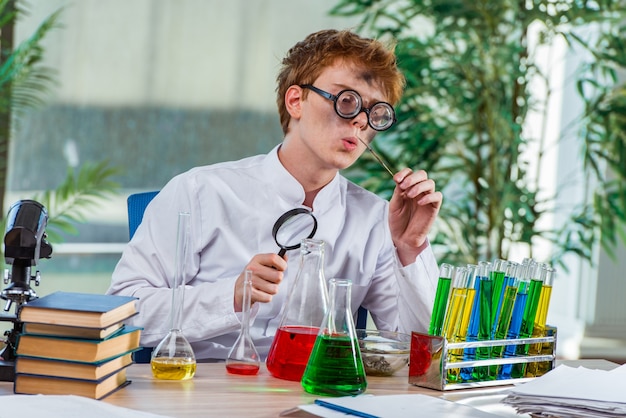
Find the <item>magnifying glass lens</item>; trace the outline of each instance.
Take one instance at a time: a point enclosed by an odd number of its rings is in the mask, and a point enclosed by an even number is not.
[[[286,251],[299,248],[301,243],[302,239],[314,237],[317,227],[317,221],[309,209],[302,208],[297,208],[289,211],[282,215],[275,223],[273,229],[273,235],[276,243],[281,249],[278,254],[283,256]]]

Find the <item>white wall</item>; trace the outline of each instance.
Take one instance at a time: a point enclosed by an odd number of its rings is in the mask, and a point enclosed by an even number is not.
[[[275,109],[275,78],[281,59],[292,45],[310,33],[325,28],[343,28],[351,26],[351,21],[327,16],[335,0],[231,0],[227,1],[203,0],[32,0],[32,15],[19,28],[19,35],[23,36],[33,30],[33,25],[60,7],[65,7],[62,17],[64,28],[50,34],[47,54],[50,66],[59,70],[60,86],[55,100],[62,102],[87,103],[103,105],[164,104],[186,107],[205,107]]]

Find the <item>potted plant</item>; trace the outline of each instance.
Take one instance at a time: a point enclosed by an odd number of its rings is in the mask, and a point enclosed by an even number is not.
[[[330,14],[360,18],[359,30],[370,36],[395,39],[399,66],[407,78],[406,94],[397,108],[398,126],[376,138],[373,148],[397,169],[403,166],[426,169],[445,195],[433,242],[442,262],[459,264],[507,257],[513,245],[524,246],[528,254],[558,264],[565,253],[574,253],[591,261],[594,247],[599,243],[609,252],[621,241],[626,241],[626,87],[618,82],[617,72],[626,68],[626,9],[623,1],[576,2],[572,1],[445,0],[340,0]],[[574,84],[584,108],[573,124],[562,129],[555,142],[575,132],[580,166],[592,187],[585,201],[558,211],[568,219],[546,229],[543,218],[556,214],[555,203],[560,194],[568,193],[567,185],[558,185],[555,192],[546,191],[541,168],[550,144],[544,125],[553,116],[548,105],[555,88],[551,83],[552,70],[541,67],[540,48],[561,41],[585,54],[568,82]],[[394,185],[375,160],[366,156],[347,175],[367,188],[388,197]],[[542,239],[551,243],[553,250],[549,258],[533,253],[533,244]],[[544,88],[540,95],[532,85]]]
[[[43,64],[45,51],[43,41],[48,33],[59,26],[58,21],[63,9],[57,10],[42,22],[31,36],[16,45],[13,40],[14,26],[18,18],[27,11],[25,2],[10,0],[0,0],[0,228],[3,233],[6,213],[4,205],[9,157],[8,153],[11,134],[19,117],[25,110],[34,109],[45,104],[47,96],[55,84],[55,71]],[[111,178],[120,171],[106,162],[85,163],[79,168],[69,168],[65,179],[57,188],[39,193],[32,197],[46,207],[50,217],[49,222],[48,237],[51,242],[62,242],[62,233],[76,233],[75,223],[83,222],[85,212],[116,192],[119,186]]]

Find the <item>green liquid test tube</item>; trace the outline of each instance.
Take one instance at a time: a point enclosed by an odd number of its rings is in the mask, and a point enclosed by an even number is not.
[[[514,262],[507,262],[506,270],[503,283],[504,287],[502,291],[503,296],[500,302],[501,306],[497,322],[494,326],[494,330],[493,335],[494,339],[502,339],[506,338],[511,320],[513,308],[517,294],[520,281],[518,277],[518,271],[519,265]]]
[[[507,335],[512,317],[513,309],[518,292],[519,280],[516,276],[517,265],[515,264],[507,268],[506,283],[502,305],[498,323],[496,327],[495,335],[494,339],[505,339]],[[494,346],[492,350],[492,358],[498,358],[502,357],[504,346]],[[495,365],[490,367],[490,376],[497,377],[498,370],[499,366]]]
[[[493,283],[492,306],[491,318],[492,328],[492,332],[491,337],[493,338],[495,334],[495,328],[497,325],[503,300],[505,287],[504,283],[505,279],[505,272],[508,262],[505,260],[499,259],[495,259],[492,264],[492,269],[490,273]]]
[[[440,271],[433,308],[428,334],[435,336],[442,336],[444,319],[449,298],[451,285],[451,279],[453,270],[453,266],[449,264],[443,263],[440,267]]]
[[[546,336],[546,324],[548,311],[552,290],[556,270],[547,265],[542,265],[541,270],[541,278],[543,283],[540,296],[532,333],[532,337],[542,337]],[[528,363],[526,370],[525,377],[537,377],[542,375],[549,370],[548,362],[535,363]],[[537,343],[530,346],[529,351],[529,355],[549,354],[552,350],[552,343]]]
[[[522,324],[518,338],[531,338],[533,330],[535,318],[537,311],[543,283],[537,272],[538,268],[538,264],[532,261],[526,267],[526,274],[531,279],[529,288],[527,301],[522,320]],[[526,364],[519,363],[514,365],[511,375],[514,378],[521,378],[525,375]],[[528,355],[529,345],[525,345],[519,345],[516,354],[519,355]]]
[[[530,283],[528,279],[520,276],[518,287],[509,328],[507,335],[507,339],[517,339],[520,331],[523,313],[525,308],[528,295],[529,285]],[[503,364],[499,369],[497,379],[501,379],[506,380],[511,378],[511,372],[514,364]],[[508,358],[515,357],[517,348],[517,345],[507,345],[504,349],[503,357]]]

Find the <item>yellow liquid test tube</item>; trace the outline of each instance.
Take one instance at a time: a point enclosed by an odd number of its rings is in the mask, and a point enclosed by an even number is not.
[[[455,335],[457,327],[459,326],[460,318],[466,299],[466,285],[467,269],[460,267],[455,267],[452,276],[452,290],[445,316],[442,335],[448,340]]]
[[[444,337],[450,342],[456,342],[465,341],[465,337],[469,322],[475,294],[474,283],[478,266],[470,265],[466,268],[457,267],[454,272],[453,279],[453,288],[449,306],[444,324]],[[450,369],[447,375],[448,382],[461,382],[460,369]],[[461,361],[463,358],[463,349],[450,350],[449,357],[449,362]]]

